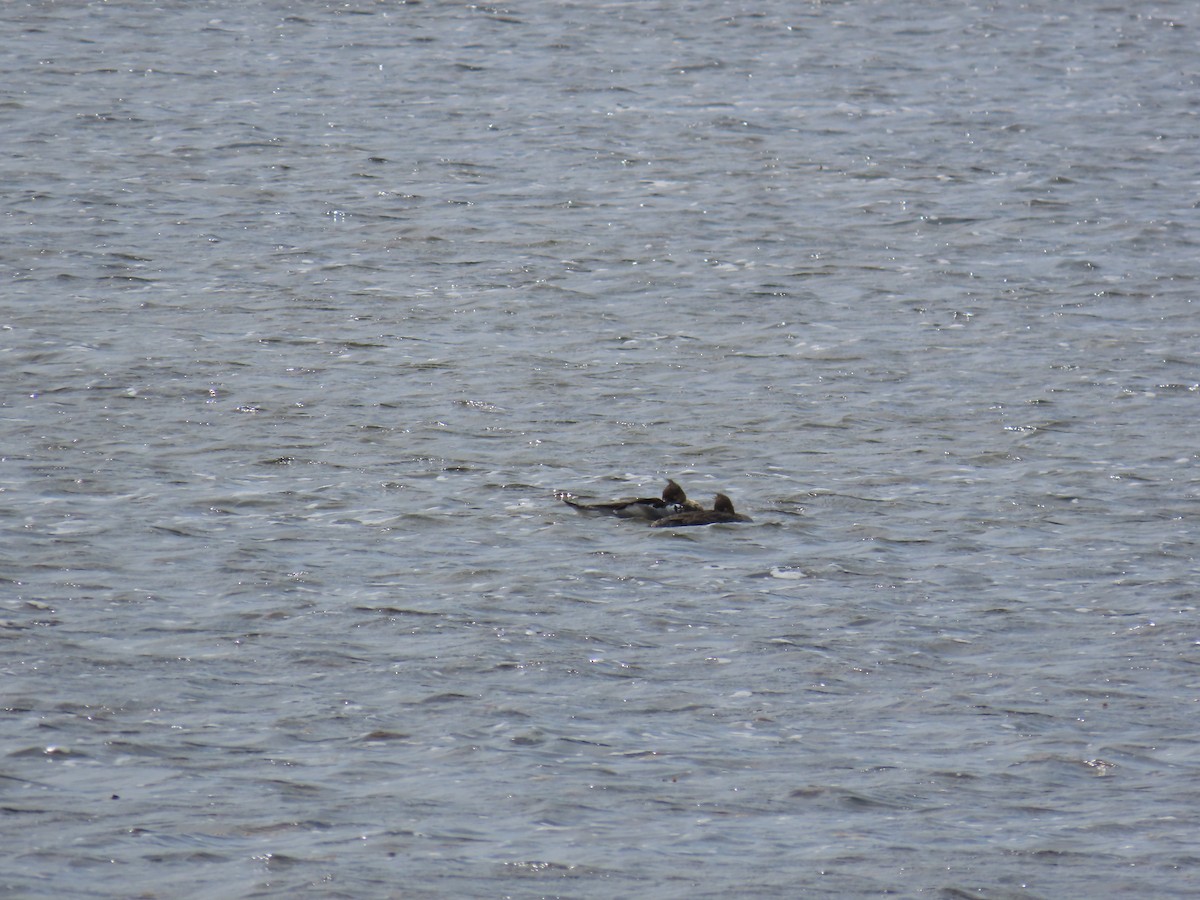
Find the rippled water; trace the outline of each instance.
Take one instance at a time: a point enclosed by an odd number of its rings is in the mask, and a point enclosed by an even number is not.
[[[14,896],[658,897],[805,896],[1067,897],[1195,894],[1200,678],[1195,520],[1200,508],[1197,14],[1190,4],[673,3],[529,4],[213,2],[4,4],[0,249],[0,665],[4,688],[0,786],[7,860],[0,892]],[[579,515],[555,499],[557,489],[596,499],[657,493],[669,476],[706,503],[723,490],[755,523],[673,531]]]

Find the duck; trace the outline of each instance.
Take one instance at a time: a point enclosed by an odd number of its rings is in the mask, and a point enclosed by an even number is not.
[[[692,509],[663,516],[650,523],[650,527],[672,527],[695,526],[725,523],[753,522],[750,517],[736,512],[732,502],[727,495],[719,493],[715,495],[713,509]]]
[[[670,478],[660,498],[644,498],[615,501],[606,503],[588,504],[578,502],[565,492],[558,492],[557,497],[579,512],[614,515],[621,518],[633,518],[653,521],[676,514],[702,511],[703,507],[699,503],[689,500],[681,486]]]

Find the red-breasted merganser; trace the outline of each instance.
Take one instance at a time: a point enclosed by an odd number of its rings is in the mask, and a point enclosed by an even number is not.
[[[688,510],[660,517],[651,523],[651,527],[674,527],[706,525],[724,523],[752,522],[752,518],[735,512],[732,502],[728,496],[718,493],[715,497],[713,510]]]

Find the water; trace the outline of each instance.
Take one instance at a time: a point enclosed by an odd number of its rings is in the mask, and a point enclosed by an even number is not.
[[[678,4],[203,3],[5,5],[0,312],[0,580],[4,894],[23,897],[507,896],[518,897],[916,896],[1001,898],[1192,895],[1197,889],[1197,511],[1197,17],[1189,4],[990,7],[965,3],[697,3]],[[559,488],[596,500],[658,492],[669,476],[706,503],[723,490],[755,523],[671,532],[578,515],[553,497]]]

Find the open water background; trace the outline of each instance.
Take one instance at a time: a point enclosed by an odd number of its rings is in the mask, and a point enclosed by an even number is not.
[[[1200,495],[1200,10],[1192,3],[645,2],[163,2],[8,2],[0,6],[0,686],[0,819],[5,849],[0,895],[19,897],[919,897],[1185,896],[1200,893],[1200,639],[1196,545]],[[671,532],[578,515],[554,499],[556,488],[599,499],[659,492],[669,476],[707,503],[721,489],[755,524]]]

